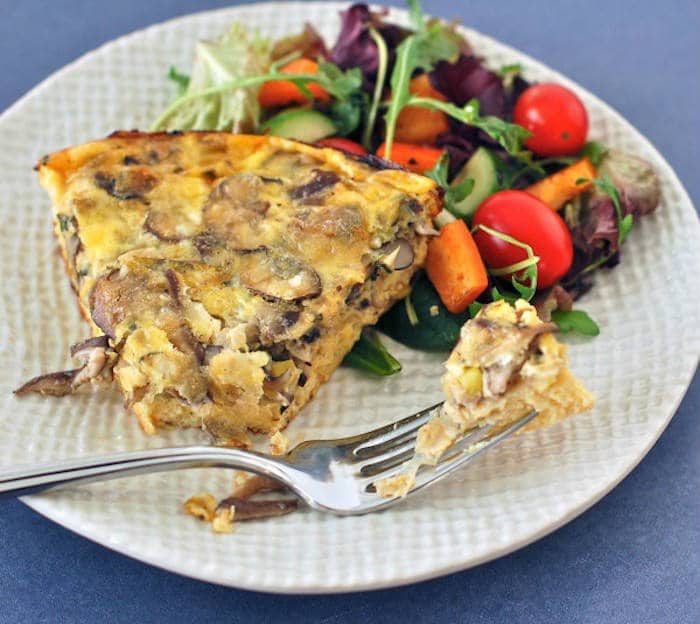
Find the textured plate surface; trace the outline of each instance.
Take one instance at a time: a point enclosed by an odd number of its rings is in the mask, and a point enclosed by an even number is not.
[[[466,31],[471,42],[493,67],[520,61],[529,79],[559,81],[577,90],[589,110],[592,137],[651,160],[662,178],[663,202],[657,214],[640,222],[625,247],[622,266],[598,276],[596,286],[582,304],[601,325],[602,335],[591,341],[569,341],[573,369],[599,398],[595,410],[552,428],[521,436],[484,455],[466,470],[390,511],[360,518],[336,518],[306,511],[263,522],[238,524],[233,536],[218,536],[180,511],[182,501],[191,494],[206,490],[225,495],[231,482],[226,471],[192,471],[130,479],[27,498],[25,502],[43,514],[89,538],[134,557],[186,575],[232,586],[282,592],[331,592],[392,586],[462,569],[506,553],[544,535],[580,513],[617,484],[649,450],[676,409],[696,367],[700,345],[700,307],[685,280],[700,273],[699,224],[690,200],[671,169],[654,148],[614,111],[570,81],[520,53],[476,32]],[[148,439],[124,410],[117,392],[102,390],[66,399],[14,398],[10,391],[32,375],[69,366],[67,345],[88,335],[52,241],[49,203],[30,168],[43,153],[106,135],[114,129],[146,128],[173,95],[164,77],[170,64],[187,68],[196,39],[218,35],[228,22],[239,21],[274,37],[299,29],[308,19],[328,38],[337,33],[339,3],[293,3],[252,5],[184,17],[119,39],[89,54],[52,76],[0,117],[0,265],[3,277],[0,306],[0,462],[1,466],[204,440],[198,432],[174,432]],[[439,399],[440,357],[389,345],[405,365],[403,374],[380,382],[342,368],[287,432],[293,443],[305,438],[347,435],[397,418]],[[404,21],[406,15],[395,10],[392,17]]]

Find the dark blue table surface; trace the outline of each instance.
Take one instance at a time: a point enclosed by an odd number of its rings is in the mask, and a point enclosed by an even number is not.
[[[313,597],[278,596],[233,590],[179,577],[121,556],[58,527],[14,500],[0,502],[0,622],[340,622],[561,622],[700,623],[700,384],[697,375],[680,409],[655,447],[628,478],[588,512],[548,537],[509,556],[477,568],[413,586],[369,593]],[[700,10],[697,0],[649,1],[471,1],[426,0],[426,10],[441,17],[459,17],[463,22],[523,50],[568,75],[616,108],[658,147],[678,173],[696,205],[700,205],[700,35]],[[121,0],[113,2],[30,0],[0,0],[0,111],[63,64],[114,37],[177,15],[235,3],[212,0]]]

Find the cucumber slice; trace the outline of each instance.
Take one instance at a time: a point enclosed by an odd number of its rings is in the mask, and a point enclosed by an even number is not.
[[[337,129],[330,119],[317,111],[310,109],[288,109],[277,114],[265,122],[261,127],[261,131],[276,136],[312,143],[326,137],[336,134]]]
[[[479,205],[488,197],[499,189],[498,168],[498,158],[485,148],[480,146],[474,153],[454,179],[453,184],[457,184],[467,178],[474,178],[474,186],[470,194],[463,200],[453,206],[452,212],[459,218],[470,220]]]

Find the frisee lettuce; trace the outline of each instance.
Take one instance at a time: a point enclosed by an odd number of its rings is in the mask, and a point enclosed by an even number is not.
[[[264,71],[269,62],[271,45],[270,41],[248,31],[238,24],[234,24],[225,34],[215,40],[198,42],[190,78],[174,69],[170,69],[169,78],[180,86],[181,92],[175,102],[154,125],[153,130],[221,130],[239,133],[254,131],[258,124],[260,113],[256,85],[250,85],[245,88],[232,90],[221,87],[243,78],[258,74]],[[196,96],[206,92],[207,96]]]

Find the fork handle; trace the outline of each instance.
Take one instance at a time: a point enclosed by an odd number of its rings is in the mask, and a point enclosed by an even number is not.
[[[253,452],[238,449],[197,446],[165,448],[115,454],[107,456],[69,460],[48,464],[22,467],[0,472],[0,497],[28,495],[52,488],[70,484],[94,482],[135,475],[189,468],[221,467],[242,469],[276,479],[288,485],[292,485],[281,462],[270,457]]]

